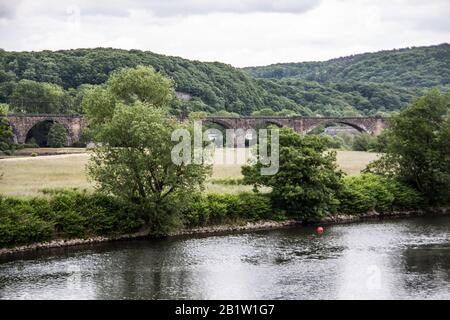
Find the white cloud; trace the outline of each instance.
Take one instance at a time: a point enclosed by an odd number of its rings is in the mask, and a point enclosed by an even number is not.
[[[14,6],[0,5],[0,12],[8,13],[0,16],[0,46],[8,50],[34,50],[88,47],[115,47],[129,49],[133,48],[206,61],[222,61],[236,66],[259,65],[280,62],[314,60],[321,60],[361,52],[441,43],[450,41],[450,23],[447,18],[450,7],[449,2],[444,0],[383,0],[379,1],[361,0],[283,1],[208,1],[204,0],[140,1],[136,0],[111,1],[112,5],[106,6],[103,1],[72,0],[69,6],[60,2],[22,0]]]

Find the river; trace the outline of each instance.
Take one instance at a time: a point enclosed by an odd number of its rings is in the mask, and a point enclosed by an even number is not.
[[[312,227],[295,227],[277,230],[211,236],[174,238],[161,240],[119,242],[80,247],[73,247],[0,259],[0,299],[450,299],[450,217],[426,217],[326,226],[324,235],[316,235]]]

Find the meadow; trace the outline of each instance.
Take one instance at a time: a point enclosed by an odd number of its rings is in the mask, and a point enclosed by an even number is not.
[[[93,182],[89,181],[85,171],[86,166],[89,157],[88,153],[78,153],[74,154],[68,154],[28,157],[13,157],[4,159],[0,159],[0,172],[2,176],[0,179],[0,194],[18,196],[28,196],[38,194],[40,189],[49,188],[93,188]],[[340,168],[349,175],[357,175],[370,162],[376,159],[379,156],[375,153],[352,151],[337,151],[337,162]],[[213,168],[213,173],[211,179],[233,178],[237,178],[241,177],[240,164],[215,164]],[[205,185],[207,191],[223,193],[228,192],[250,191],[253,187],[240,185],[223,185],[209,182]],[[40,150],[40,153],[45,153],[45,150]]]

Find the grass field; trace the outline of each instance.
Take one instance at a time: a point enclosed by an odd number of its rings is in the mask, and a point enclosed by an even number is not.
[[[26,196],[38,193],[40,189],[47,188],[61,188],[65,187],[92,188],[92,184],[88,180],[85,173],[85,168],[89,156],[85,153],[80,154],[68,154],[47,156],[27,157],[17,157],[6,159],[0,159],[0,173],[4,174],[0,181],[0,194],[9,195]],[[371,161],[377,158],[377,154],[373,153],[350,151],[338,151],[337,158],[338,165],[347,173],[351,175],[357,174]],[[213,173],[213,178],[236,177],[241,177],[240,165],[229,165],[221,164],[214,166]],[[206,187],[208,191],[219,192],[230,192],[249,191],[253,188],[250,186],[232,186],[208,183],[207,182]]]

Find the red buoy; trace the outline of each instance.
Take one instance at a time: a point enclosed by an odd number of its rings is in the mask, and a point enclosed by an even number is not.
[[[320,226],[316,227],[316,233],[318,234],[322,234],[324,232],[324,228]]]

